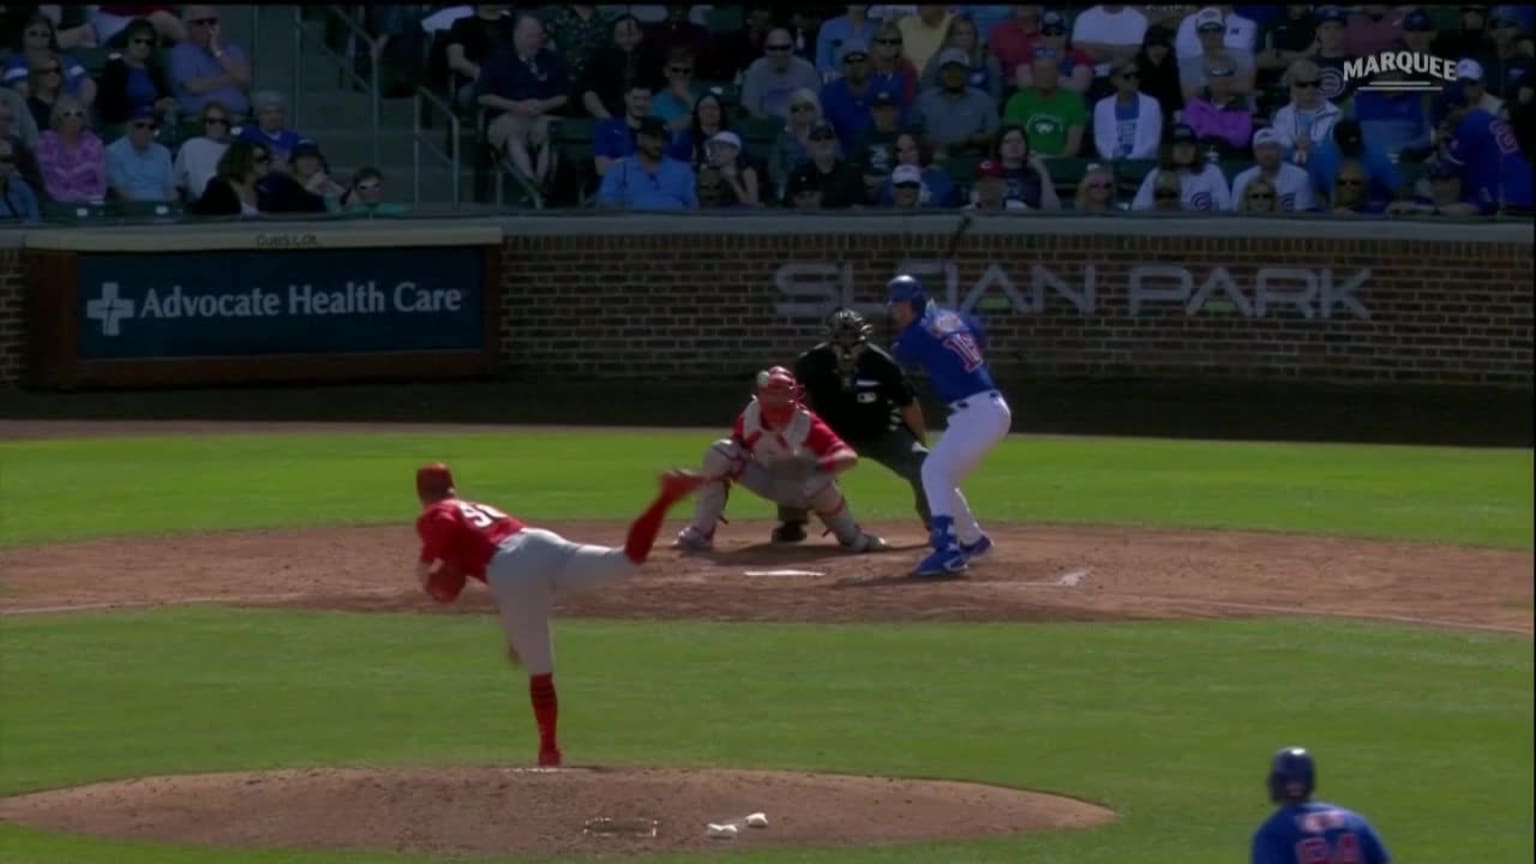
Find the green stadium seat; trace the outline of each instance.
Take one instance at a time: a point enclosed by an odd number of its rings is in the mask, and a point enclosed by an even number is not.
[[[1147,175],[1157,164],[1156,160],[1150,159],[1118,160],[1113,167],[1117,188],[1124,195],[1131,195],[1137,191]]]
[[[98,134],[104,144],[110,144],[125,135],[127,130],[126,124],[117,123],[119,124],[105,124],[101,126]]]
[[[1253,165],[1253,160],[1228,159],[1221,162],[1219,166],[1229,185],[1234,180],[1237,175]]]
[[[974,185],[976,174],[977,159],[969,156],[959,156],[944,160],[940,166],[945,172],[964,193],[968,193],[970,187]]]
[[[45,222],[79,223],[97,221],[106,217],[107,213],[106,205],[102,204],[49,202],[42,205],[41,210]]]
[[[183,205],[179,202],[140,202],[116,201],[111,204],[109,210],[113,215],[136,219],[179,220],[183,213]]]
[[[745,25],[744,15],[742,7],[731,5],[724,6],[714,6],[708,14],[707,29],[714,34],[724,34],[731,33],[741,30]]]
[[[568,160],[590,161],[593,157],[593,137],[597,123],[595,119],[587,117],[580,118],[560,118],[557,129],[553,131],[554,139],[559,153]]]
[[[772,142],[776,140],[785,127],[784,119],[775,117],[766,118],[744,117],[734,124],[734,128],[745,141],[761,141]]]
[[[120,56],[117,51],[99,46],[79,46],[70,50],[70,55],[80,63],[92,77],[98,77],[111,57]]]
[[[1046,160],[1048,171],[1054,183],[1058,188],[1065,187],[1075,188],[1087,171],[1088,166],[1101,161],[1096,159],[1057,157]]]

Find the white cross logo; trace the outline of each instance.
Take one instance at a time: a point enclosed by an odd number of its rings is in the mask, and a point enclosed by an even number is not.
[[[117,336],[120,332],[120,320],[134,318],[135,308],[133,301],[118,297],[118,284],[114,282],[104,282],[101,287],[101,295],[98,299],[88,301],[86,305],[86,315],[88,319],[101,322],[103,336]]]

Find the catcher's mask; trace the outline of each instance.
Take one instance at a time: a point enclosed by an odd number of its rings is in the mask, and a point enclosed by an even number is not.
[[[766,425],[775,427],[782,426],[788,423],[799,406],[802,396],[801,388],[791,371],[781,366],[776,366],[757,374],[755,396],[759,404],[761,416]]]
[[[1270,772],[1267,778],[1268,791],[1272,802],[1278,803],[1286,801],[1307,801],[1315,788],[1316,772],[1314,759],[1308,751],[1299,747],[1288,747],[1277,752],[1272,759]]]

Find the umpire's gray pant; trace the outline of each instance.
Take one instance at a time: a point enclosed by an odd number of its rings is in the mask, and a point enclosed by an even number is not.
[[[873,441],[848,442],[862,459],[872,459],[906,480],[913,489],[915,509],[926,528],[930,524],[931,514],[921,476],[922,466],[929,452],[904,424],[900,424]],[[778,510],[779,521],[805,523],[809,520],[808,510],[782,506]]]

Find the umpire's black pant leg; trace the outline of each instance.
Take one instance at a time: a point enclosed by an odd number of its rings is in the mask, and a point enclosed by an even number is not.
[[[922,466],[929,452],[904,424],[888,431],[880,438],[858,451],[862,457],[873,459],[907,481],[913,489],[915,509],[926,528],[931,523],[931,513],[921,476]]]

